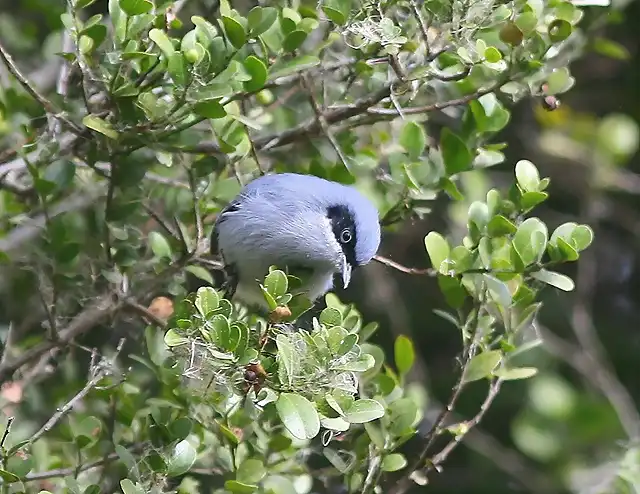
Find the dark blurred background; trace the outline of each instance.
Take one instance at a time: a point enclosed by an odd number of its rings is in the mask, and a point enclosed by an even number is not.
[[[415,487],[414,492],[449,493],[580,493],[621,492],[612,487],[625,455],[636,454],[634,475],[640,476],[640,458],[624,438],[639,434],[640,372],[640,266],[640,162],[638,151],[640,116],[640,1],[619,2],[596,34],[620,45],[611,45],[601,40],[586,48],[589,53],[571,67],[576,83],[553,113],[544,110],[540,101],[527,100],[515,106],[511,123],[498,139],[508,143],[507,160],[502,167],[464,177],[463,186],[469,201],[483,197],[491,187],[504,185],[511,176],[514,164],[521,159],[530,159],[551,182],[549,202],[535,211],[552,229],[565,220],[588,223],[595,230],[595,243],[581,258],[579,263],[564,268],[576,280],[577,288],[572,294],[547,289],[537,330],[546,342],[529,356],[541,370],[537,378],[507,383],[480,425],[451,456],[442,473],[433,476],[428,487]],[[456,329],[431,311],[445,305],[434,278],[403,274],[376,263],[358,273],[347,296],[359,303],[367,319],[382,323],[376,339],[391,352],[393,339],[401,333],[413,337],[421,360],[412,373],[413,382],[428,389],[426,400],[433,407],[446,400],[456,377],[455,358],[459,350],[459,336]],[[48,0],[0,1],[0,34],[14,57],[27,60],[32,50],[59,51],[59,38],[48,34],[57,25],[65,3]],[[424,221],[411,223],[385,235],[381,253],[408,266],[428,267],[423,238],[428,231],[437,230],[460,238],[463,218],[469,203],[453,204],[444,196]],[[485,383],[479,382],[469,387],[455,410],[460,419],[472,418],[485,394]],[[42,89],[54,84],[58,66],[33,66],[32,79]]]

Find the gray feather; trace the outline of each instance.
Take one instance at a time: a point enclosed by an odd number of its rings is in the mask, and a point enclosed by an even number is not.
[[[328,208],[337,205],[346,207],[354,219],[356,234],[355,256],[358,266],[368,263],[377,251],[380,241],[380,229],[377,210],[366,198],[353,188],[312,176],[287,173],[276,175],[267,175],[250,182],[219,216],[216,222],[212,244],[222,255],[225,263],[234,265],[239,277],[238,297],[256,299],[250,302],[263,302],[255,280],[262,280],[270,265],[287,266],[300,266],[313,270],[313,275],[305,289],[309,291],[310,298],[316,298],[332,288],[333,273],[340,271],[344,254],[331,229],[331,223],[327,215]]]

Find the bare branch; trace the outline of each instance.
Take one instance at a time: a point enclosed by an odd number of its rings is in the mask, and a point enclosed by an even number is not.
[[[33,444],[45,434],[52,430],[59,421],[72,410],[74,406],[86,396],[89,392],[95,388],[102,379],[113,373],[115,360],[119,355],[125,340],[121,339],[116,350],[115,356],[111,360],[102,359],[96,366],[96,368],[92,369],[93,376],[79,392],[71,399],[61,407],[58,408],[55,414],[51,416],[49,420],[29,439],[29,444]]]
[[[12,374],[21,367],[56,347],[65,345],[78,336],[88,331],[107,317],[117,311],[122,306],[122,302],[117,300],[113,295],[109,294],[99,298],[77,315],[73,319],[66,327],[60,330],[58,342],[47,341],[33,347],[26,351],[16,358],[8,360],[0,364],[0,384],[11,378]]]
[[[42,106],[46,113],[62,122],[68,127],[70,131],[78,135],[83,135],[83,130],[65,116],[52,103],[39,93],[35,87],[28,81],[15,64],[11,56],[0,42],[0,56],[10,72],[18,81],[27,92]]]

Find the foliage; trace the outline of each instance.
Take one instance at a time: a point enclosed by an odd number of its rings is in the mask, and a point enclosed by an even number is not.
[[[432,268],[422,273],[435,278],[449,308],[437,312],[460,331],[460,372],[446,406],[425,433],[418,433],[427,405],[408,388],[417,350],[407,336],[395,338],[393,364],[372,337],[379,326],[330,293],[325,308],[306,328],[298,319],[311,307],[282,266],[274,267],[261,285],[272,312],[265,319],[234,305],[209,285],[190,294],[184,280],[194,276],[211,285],[218,262],[207,255],[211,220],[246,181],[265,171],[310,173],[359,187],[379,206],[382,224],[391,232],[401,221],[426,215],[441,191],[454,201],[465,200],[459,185],[463,175],[504,163],[504,144],[494,140],[510,121],[509,105],[528,96],[552,101],[575,84],[566,62],[580,55],[584,10],[569,2],[379,2],[340,0],[285,5],[281,2],[215,2],[212,13],[196,2],[109,0],[107,8],[91,0],[74,0],[59,17],[64,29],[57,94],[43,96],[2,47],[2,58],[17,83],[0,92],[2,162],[0,169],[0,256],[7,281],[29,285],[37,322],[35,336],[13,324],[7,332],[0,369],[1,380],[25,389],[56,354],[84,348],[77,340],[114,329],[118,339],[134,340],[145,320],[144,349],[126,355],[102,335],[88,363],[89,378],[78,387],[76,368],[57,373],[78,390],[55,398],[61,404],[40,428],[21,422],[20,412],[7,424],[0,454],[2,487],[17,492],[44,489],[80,493],[200,492],[200,486],[220,492],[277,494],[346,491],[403,493],[414,482],[421,485],[482,418],[504,382],[532,377],[538,369],[518,360],[541,341],[534,331],[542,287],[572,291],[573,280],[556,270],[560,264],[576,261],[593,240],[591,227],[569,221],[552,230],[531,212],[548,198],[548,181],[529,160],[517,161],[512,187],[492,190],[468,207],[465,231],[459,243],[433,230],[423,240]],[[474,418],[450,425],[450,413],[469,382],[487,381],[488,393]],[[409,440],[420,441],[420,454],[411,459],[402,450]],[[435,439],[445,437],[446,447],[433,453]],[[613,144],[614,156],[626,152]]]

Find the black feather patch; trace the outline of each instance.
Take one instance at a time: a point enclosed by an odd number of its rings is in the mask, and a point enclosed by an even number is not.
[[[357,233],[353,216],[346,206],[340,205],[328,207],[327,213],[327,217],[331,220],[333,232],[344,253],[348,263],[353,267],[357,266],[355,251],[355,247],[357,242]]]

